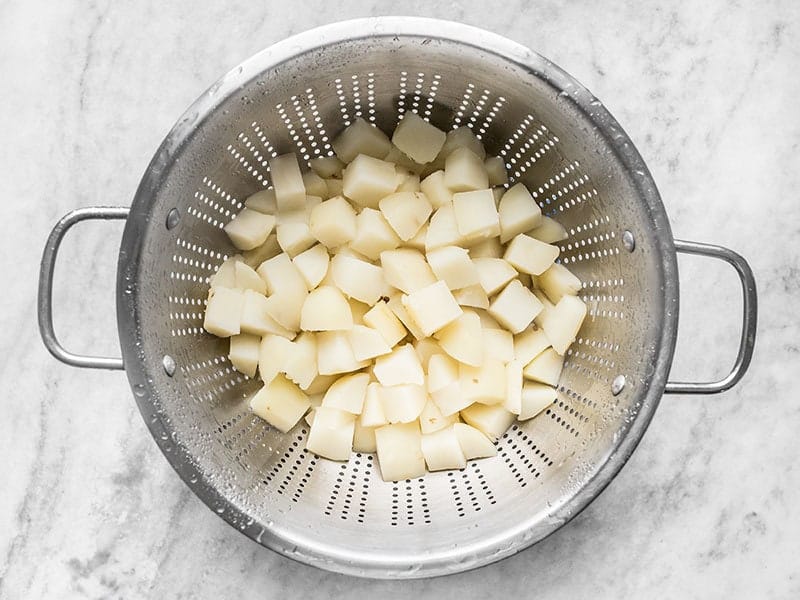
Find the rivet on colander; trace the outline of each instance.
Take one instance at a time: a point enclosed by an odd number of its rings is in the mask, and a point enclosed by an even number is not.
[[[633,233],[628,230],[624,230],[622,237],[622,242],[624,247],[628,252],[632,252],[635,248],[635,239]]]
[[[176,368],[176,364],[174,359],[169,355],[164,355],[162,362],[163,367],[167,375],[171,377],[174,375]]]
[[[173,229],[179,223],[180,219],[180,214],[176,208],[172,208],[168,213],[166,220],[166,226],[168,230]]]
[[[611,387],[611,391],[614,396],[619,395],[624,388],[626,383],[626,379],[624,375],[618,375],[612,382]]]

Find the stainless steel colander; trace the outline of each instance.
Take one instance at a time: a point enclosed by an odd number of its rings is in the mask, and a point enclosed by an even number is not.
[[[54,228],[43,257],[40,284],[40,327],[45,344],[58,359],[75,366],[126,369],[138,406],[157,443],[180,476],[211,509],[257,542],[295,559],[330,570],[371,577],[418,577],[458,572],[503,558],[549,535],[582,509],[609,483],[636,447],[664,392],[709,393],[728,389],[744,374],[754,348],[756,293],[752,273],[742,257],[720,247],[675,241],[654,182],[631,141],[602,104],[568,74],[532,51],[494,34],[455,23],[411,18],[378,18],[336,24],[295,36],[256,55],[223,77],[191,106],[165,139],[145,173],[131,208],[87,208],[70,213]],[[249,413],[246,399],[259,385],[233,370],[227,359],[227,343],[201,330],[208,278],[233,249],[222,229],[251,193],[270,185],[268,158],[293,150],[303,160],[331,153],[330,140],[356,117],[361,116],[390,132],[403,112],[414,111],[444,129],[467,125],[508,165],[511,182],[524,181],[544,211],[566,226],[570,237],[560,244],[562,262],[582,279],[589,313],[576,343],[569,350],[554,406],[532,421],[513,426],[499,442],[497,457],[470,463],[467,468],[391,484],[381,481],[374,456],[355,454],[347,464],[321,460],[304,450],[305,423],[283,435]],[[52,271],[62,235],[76,222],[94,219],[127,218],[117,268],[117,317],[123,359],[80,356],[64,350],[54,336],[51,311]],[[678,285],[676,250],[723,259],[736,267],[744,289],[744,321],[738,359],[729,377],[715,383],[667,383],[677,331]]]

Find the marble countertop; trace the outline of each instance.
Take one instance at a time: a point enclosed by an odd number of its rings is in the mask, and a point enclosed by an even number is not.
[[[796,375],[800,332],[796,309],[800,294],[800,120],[796,100],[800,95],[800,8],[792,0],[745,4],[723,0],[695,3],[634,2],[604,3],[450,1],[442,3],[383,1],[284,3],[225,2],[201,9],[193,2],[10,1],[0,4],[0,70],[2,74],[0,247],[6,283],[0,316],[2,389],[0,515],[0,598],[278,597],[293,598],[434,596],[442,600],[475,596],[571,598],[784,598],[800,596],[800,482]],[[174,121],[197,95],[232,66],[269,44],[313,26],[351,17],[394,13],[415,14],[460,20],[496,31],[539,51],[574,75],[606,103],[634,140],[659,185],[676,237],[732,246],[749,259],[758,280],[760,312],[757,350],[748,376],[731,391],[715,397],[665,397],[636,454],[606,491],[569,525],[540,544],[498,564],[457,576],[398,584],[354,579],[304,567],[258,546],[221,521],[189,492],[160,454],[137,411],[123,373],[76,370],[54,361],[43,348],[35,326],[38,261],[47,233],[62,213],[87,204],[128,204],[146,164]],[[65,248],[56,279],[57,328],[68,347],[115,355],[113,282],[120,224],[83,226]],[[682,292],[680,339],[673,370],[676,377],[701,379],[723,374],[735,355],[739,322],[739,285],[729,268],[693,258],[680,259]]]

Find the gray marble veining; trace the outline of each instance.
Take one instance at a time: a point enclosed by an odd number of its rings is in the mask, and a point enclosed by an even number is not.
[[[800,323],[795,310],[800,294],[800,119],[796,108],[800,90],[800,5],[787,0],[750,4],[719,0],[702,3],[622,2],[618,3],[506,2],[391,3],[385,1],[282,3],[229,2],[200,7],[197,3],[11,2],[0,4],[0,68],[5,86],[0,102],[2,218],[0,240],[5,278],[0,316],[4,418],[0,422],[0,455],[5,459],[0,494],[0,598],[281,597],[383,596],[603,598],[787,598],[800,596],[799,445],[796,437],[800,416],[793,383],[800,357]],[[659,185],[676,237],[729,245],[749,258],[759,283],[760,317],[757,351],[749,374],[741,384],[721,397],[666,397],[635,455],[608,489],[567,527],[530,550],[492,566],[457,576],[399,584],[358,580],[307,568],[262,549],[230,528],[191,495],[158,452],[133,404],[124,374],[74,370],[56,363],[41,346],[34,319],[39,254],[49,229],[62,214],[83,204],[129,204],[140,176],[164,134],[189,103],[227,69],[270,43],[313,26],[350,17],[399,13],[451,18],[499,32],[544,54],[578,78],[610,108],[638,146]],[[116,354],[113,282],[120,225],[85,225],[68,238],[56,278],[57,329],[71,349]],[[680,338],[673,371],[683,379],[721,375],[733,359],[739,326],[738,284],[729,269],[694,258],[681,259],[682,307]]]

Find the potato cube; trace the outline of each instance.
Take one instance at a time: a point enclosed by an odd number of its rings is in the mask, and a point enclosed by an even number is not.
[[[564,295],[576,296],[582,288],[582,284],[580,280],[565,267],[558,263],[554,263],[538,277],[538,285],[547,296],[550,301],[554,303],[558,303]]]
[[[424,458],[421,448],[421,435],[419,427],[415,421],[410,423],[388,425],[375,429],[377,454],[383,480],[388,482],[414,478],[424,475],[426,471]]]
[[[346,331],[325,331],[317,333],[317,358],[318,370],[321,375],[331,375],[356,371],[368,365],[368,361],[358,361],[355,357]]]
[[[505,249],[497,237],[492,237],[470,247],[469,252],[470,258],[474,260],[481,258],[501,258]]]
[[[414,384],[420,386],[425,384],[424,372],[418,356],[411,344],[405,344],[396,348],[389,354],[376,358],[373,370],[374,375],[383,386],[390,386],[404,384]]]
[[[514,339],[513,335],[508,331],[504,329],[494,328],[483,328],[483,337],[485,348],[485,355],[496,358],[505,364],[515,359]]]
[[[276,198],[277,210],[281,212],[300,209],[305,205],[306,193],[300,169],[295,154],[289,153],[269,159],[270,174]]]
[[[276,229],[278,243],[283,251],[291,258],[310,248],[318,242],[311,232],[309,226],[306,222],[283,222],[278,225]]]
[[[282,372],[302,389],[306,391],[318,375],[317,364],[317,348],[315,334],[308,332],[302,332],[293,342],[283,359]]]
[[[504,259],[521,272],[533,275],[540,275],[552,265],[559,253],[559,248],[555,246],[541,242],[524,234],[518,234],[507,246]]]
[[[269,235],[264,243],[252,250],[244,251],[241,257],[247,265],[255,269],[265,261],[276,256],[282,252],[277,240],[277,236],[274,232]]]
[[[370,306],[367,304],[359,301],[349,297],[348,302],[350,305],[353,318],[354,325],[364,325],[363,318],[366,313],[370,310]]]
[[[491,190],[483,190],[455,193],[453,197],[453,205],[457,227],[462,238],[467,239],[478,240],[498,236],[500,232],[499,218]]]
[[[408,240],[413,237],[427,220],[433,210],[424,193],[418,192],[399,192],[387,195],[378,202],[380,210],[386,220],[401,240]]]
[[[339,178],[329,178],[325,180],[327,191],[327,198],[331,198],[336,196],[340,196],[344,195],[343,179]]]
[[[352,447],[355,425],[355,416],[345,411],[332,407],[321,406],[316,408],[306,445],[307,449],[313,453],[331,460],[344,461],[348,460],[352,451]]]
[[[415,249],[419,251],[424,251],[425,249],[426,240],[428,228],[428,224],[424,223],[413,237],[406,241],[406,246]]]
[[[428,392],[432,393],[441,389],[452,383],[457,382],[459,377],[459,363],[445,354],[435,354],[429,357],[427,386]]]
[[[309,226],[313,236],[328,248],[334,248],[349,242],[356,237],[356,213],[350,203],[341,196],[337,196],[321,203],[311,211]]]
[[[406,336],[406,329],[400,321],[391,310],[385,301],[382,300],[377,303],[364,315],[363,319],[365,324],[379,332],[389,347],[393,347]]]
[[[293,264],[287,253],[282,253],[265,261],[258,267],[257,272],[265,282],[269,294],[274,294],[280,291],[287,291],[294,294],[298,294],[302,291],[307,291],[306,283],[297,267]]]
[[[281,375],[277,375],[274,379],[259,390],[250,400],[250,408],[255,414],[269,423],[274,427],[284,433],[292,429],[300,420],[310,407],[310,403],[305,393],[293,383]]]
[[[325,394],[322,401],[322,406],[333,407],[351,413],[358,416],[362,411],[370,376],[366,373],[356,373],[351,375],[347,375],[340,378],[332,384]]]
[[[502,327],[498,321],[485,310],[477,309],[473,311],[479,316],[481,327],[484,329],[501,329]]]
[[[401,300],[409,315],[419,327],[425,336],[429,336],[451,323],[463,313],[462,309],[456,302],[444,281],[437,282],[408,295],[404,295]]]
[[[401,172],[399,167],[395,167],[398,175],[398,184],[396,188],[396,192],[407,193],[416,193],[420,192],[420,180],[419,175],[405,171]]]
[[[564,356],[560,355],[552,348],[547,348],[523,368],[523,375],[526,379],[543,383],[553,386],[557,386],[563,366],[564,360]]]
[[[381,130],[359,117],[333,140],[332,145],[337,156],[343,163],[351,163],[359,154],[382,159],[391,151],[391,143],[388,137]]]
[[[317,244],[300,253],[292,259],[294,265],[300,273],[309,291],[315,289],[320,283],[325,276],[328,270],[330,258],[325,246],[321,244]]]
[[[321,405],[321,399],[325,392],[340,376],[338,373],[333,375],[317,375],[311,383],[305,390],[311,400],[316,397],[319,397],[319,401],[316,406]]]
[[[425,250],[430,251],[442,247],[458,244],[462,241],[462,237],[458,229],[452,204],[449,203],[437,209],[432,215],[425,238]]]
[[[350,343],[356,360],[366,360],[390,353],[391,348],[384,338],[377,330],[361,325],[354,325],[349,334]]]
[[[318,157],[310,160],[309,165],[312,170],[323,179],[336,178],[341,178],[344,167],[344,163],[334,156],[326,156],[324,157]]]
[[[508,178],[504,161],[501,157],[495,156],[493,157],[487,157],[484,161],[484,167],[487,173],[490,186],[500,186],[508,183]]]
[[[541,329],[528,328],[514,337],[514,349],[515,359],[520,361],[524,364],[527,364],[537,356],[544,350],[549,347],[551,343],[544,331]]]
[[[268,384],[280,373],[284,371],[287,358],[291,353],[293,349],[293,345],[291,341],[284,337],[273,334],[267,334],[262,337],[259,350],[259,361],[258,370],[261,378],[264,383]]]
[[[567,238],[568,234],[565,228],[555,220],[549,217],[543,216],[539,225],[526,234],[544,243],[552,244],[556,242],[561,241]]]
[[[293,339],[297,333],[282,326],[268,314],[269,304],[266,297],[252,290],[245,290],[240,323],[240,328],[241,332],[262,336],[268,334],[275,334],[289,339]]]
[[[487,356],[479,367],[475,367],[463,364],[459,365],[459,378],[462,395],[471,402],[478,402],[484,404],[498,404],[504,401],[506,394],[506,375],[504,363],[492,357]]]
[[[392,296],[391,296],[387,305],[392,312],[400,321],[403,325],[412,335],[415,339],[419,340],[426,337],[420,328],[410,316],[402,302],[402,294],[397,294]]]
[[[512,360],[505,366],[506,382],[506,395],[503,401],[503,408],[519,416],[521,409],[523,379],[523,372],[524,363],[518,360]]]
[[[485,157],[485,149],[482,142],[478,139],[470,128],[466,126],[462,126],[450,131],[446,135],[446,141],[440,152],[440,157],[445,159],[455,150],[459,148],[465,148],[470,150],[475,154],[483,161]]]
[[[234,265],[234,269],[235,287],[242,290],[252,290],[257,292],[262,295],[266,294],[266,285],[257,272],[245,263],[237,260]]]
[[[523,286],[518,280],[512,280],[497,296],[490,305],[488,312],[503,326],[514,334],[521,332],[531,324],[534,318],[542,310],[542,305],[531,291]]]
[[[428,434],[446,428],[459,421],[459,417],[457,413],[447,416],[443,415],[436,404],[430,398],[426,403],[419,417],[420,428],[423,434]]]
[[[302,306],[300,328],[305,331],[331,331],[350,330],[353,326],[353,321],[351,309],[347,300],[338,288],[331,286],[320,286],[308,294]]]
[[[469,149],[465,148],[457,148],[445,159],[445,170],[444,180],[447,187],[453,192],[466,192],[474,190],[484,190],[489,187],[488,176],[481,158]],[[491,192],[487,190],[489,195],[492,199],[492,204],[494,208],[494,200]]]
[[[233,245],[242,250],[251,250],[262,244],[267,238],[274,228],[276,221],[274,216],[265,214],[245,207],[224,228]]]
[[[313,171],[308,171],[302,175],[303,182],[307,195],[319,197],[327,197],[327,184],[323,178]]]
[[[544,384],[531,382],[527,382],[522,386],[521,395],[521,408],[518,419],[521,421],[527,420],[534,417],[554,404],[557,398],[557,392],[554,388]]]
[[[481,325],[479,316],[473,312],[465,311],[460,317],[434,335],[446,353],[460,362],[474,366],[482,365],[484,352]]]
[[[230,339],[229,359],[234,368],[251,378],[255,376],[258,365],[260,344],[260,337],[255,335],[247,334],[232,335]]]
[[[401,151],[397,147],[393,146],[389,153],[382,159],[415,174],[421,172],[423,166],[417,163]]]
[[[498,210],[501,230],[500,241],[505,243],[520,234],[538,226],[541,222],[542,216],[540,207],[534,200],[526,187],[522,183],[518,183],[505,192],[500,200]]]
[[[381,394],[383,387],[379,383],[371,382],[367,387],[362,412],[359,419],[360,424],[365,427],[377,427],[389,423],[384,413]]]
[[[389,294],[390,289],[384,278],[383,269],[368,262],[342,254],[338,254],[331,260],[330,271],[333,279],[337,287],[350,297],[370,305],[375,304],[381,297]]]
[[[517,270],[502,258],[476,258],[472,260],[478,274],[479,283],[489,297],[496,293],[504,287],[517,276]]]
[[[462,306],[484,309],[488,309],[489,305],[489,299],[484,289],[478,284],[459,289],[454,291],[453,295],[459,305]]]
[[[356,234],[349,247],[372,260],[378,259],[382,251],[395,249],[400,245],[401,241],[379,210],[365,207],[356,219]]]
[[[423,179],[420,183],[420,189],[426,196],[434,208],[440,208],[451,204],[453,193],[445,183],[445,175],[444,171],[440,170],[432,173]]]
[[[392,142],[397,148],[416,162],[421,164],[432,162],[436,157],[445,143],[446,134],[414,113],[406,112],[393,133]]]
[[[449,289],[455,290],[478,284],[480,280],[477,269],[470,259],[467,250],[456,246],[444,246],[427,252],[426,258],[433,272],[439,279],[444,281]]]
[[[346,197],[363,207],[377,208],[380,200],[395,191],[397,185],[395,168],[392,164],[360,153],[348,166],[343,172],[343,192]]]
[[[228,258],[218,266],[216,271],[209,279],[209,286],[212,290],[217,287],[232,288],[237,288],[236,281],[236,264],[244,259],[241,255],[236,255]]]
[[[270,188],[270,189],[261,190],[247,197],[244,204],[246,208],[268,215],[275,215],[277,211],[276,199],[274,189]]]
[[[458,440],[463,453],[467,460],[495,456],[497,452],[495,447],[491,440],[487,437],[479,430],[469,425],[462,423],[454,423],[453,430]]]
[[[219,287],[211,290],[205,313],[203,326],[206,331],[219,337],[229,337],[240,333],[240,324],[244,299],[244,294],[242,290]]]
[[[576,338],[587,312],[587,308],[584,302],[576,296],[564,295],[548,314],[542,322],[542,327],[556,352],[563,355]]]
[[[424,339],[414,341],[412,345],[413,345],[424,371],[427,373],[428,366],[428,362],[431,356],[444,353],[441,347],[433,338],[422,338]]]
[[[461,411],[461,416],[465,422],[479,430],[492,441],[496,442],[516,419],[516,415],[507,411],[502,405],[486,405],[476,403]]]
[[[554,308],[554,306],[543,292],[537,289],[533,289],[532,291],[539,301],[542,303],[543,307],[541,311],[534,320],[535,324],[540,328],[551,312]]]
[[[302,290],[292,290],[288,289],[282,290],[268,297],[264,306],[267,313],[270,316],[282,326],[292,331],[298,331],[300,327],[303,306],[308,294],[304,286]]]
[[[398,385],[383,386],[380,391],[380,397],[384,414],[390,423],[406,423],[414,421],[419,417],[425,405],[427,398],[424,386],[412,384],[400,384]]]
[[[459,411],[471,405],[472,401],[465,397],[462,393],[459,381],[455,381],[435,391],[430,394],[431,399],[436,405],[444,416],[457,415]]]
[[[466,459],[452,427],[448,427],[431,433],[423,434],[421,441],[421,446],[428,469],[432,471],[454,469],[460,469],[466,467]]]
[[[376,448],[375,428],[362,426],[358,418],[355,422],[353,438],[353,451],[364,453],[371,453],[376,451],[377,447]]]
[[[417,250],[406,248],[385,251],[380,254],[380,259],[383,270],[383,275],[387,283],[407,294],[412,293],[436,282],[436,277],[422,254]]]

